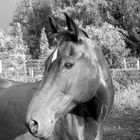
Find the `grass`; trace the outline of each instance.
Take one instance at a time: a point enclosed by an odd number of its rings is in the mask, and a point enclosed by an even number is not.
[[[112,71],[112,77],[115,89],[116,94],[115,92],[114,104],[113,109],[120,111],[129,110],[140,110],[140,81],[134,82],[130,81],[129,76],[126,76],[124,72],[123,75],[121,71]],[[7,79],[16,80],[14,81],[34,82],[38,80],[41,80],[42,76],[42,72],[37,73],[37,70],[35,74],[34,72],[34,77],[28,76],[25,73],[21,74],[16,73],[16,75],[14,74],[13,76],[10,72],[9,75],[7,72],[5,76],[0,76]]]
[[[117,92],[115,95],[114,102],[114,109],[116,109],[120,111],[127,110],[125,111],[130,110],[140,110],[140,83],[131,83],[133,84],[129,84],[126,89],[118,91]]]

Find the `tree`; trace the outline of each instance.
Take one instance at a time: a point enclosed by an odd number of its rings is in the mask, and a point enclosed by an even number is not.
[[[47,27],[49,25],[48,16],[51,13],[50,6],[53,1],[50,1],[50,4],[48,0],[47,3],[44,2],[46,2],[45,0],[43,1],[35,0],[37,1],[25,0],[20,0],[17,5],[17,10],[16,8],[15,14],[13,18],[13,21],[11,25],[12,26],[14,27],[17,24],[15,23],[20,23],[22,27],[23,37],[23,39],[25,43],[28,47],[29,48],[29,52],[31,55],[33,59],[38,59],[40,54],[40,44],[41,31],[43,27],[45,27],[47,35],[49,36],[49,31]]]
[[[108,10],[110,12],[110,16],[111,14],[113,20],[110,20],[109,22],[116,26],[120,27],[127,31],[128,34],[124,34],[126,40],[127,46],[128,47],[129,47],[131,51],[131,55],[134,56],[139,56],[140,52],[140,19],[140,1],[136,0],[117,0],[110,0],[112,1],[107,0],[109,5]]]
[[[51,50],[49,48],[48,40],[46,36],[45,29],[44,27],[41,32],[40,46],[41,52],[40,58],[44,59],[45,58],[46,59],[51,52]]]
[[[66,1],[62,0],[59,4],[56,4],[56,8],[53,12],[56,18],[57,17],[59,21],[60,22],[64,23],[64,18],[62,14],[63,13],[65,12],[69,14],[72,18],[76,19],[81,22],[83,27],[84,27],[91,24],[96,26],[100,26],[103,23],[104,19],[105,18],[103,18],[106,13],[106,10],[107,4],[105,0],[99,0],[101,1],[95,0],[87,0],[83,1],[79,0],[73,0],[69,1],[65,0]]]
[[[26,66],[25,64],[27,48],[28,47],[24,46],[24,45],[22,37],[22,33],[20,24],[18,23],[16,27],[17,27],[15,31],[15,35],[14,36],[9,34],[8,32],[4,32],[4,31],[0,33],[0,40],[1,48],[0,46],[1,52],[1,58],[3,62],[3,67],[4,71],[3,71],[4,73],[2,74],[7,75],[11,70],[12,69],[14,75],[19,72],[23,72],[23,74],[26,70]]]
[[[130,13],[130,9],[133,11],[133,8],[127,8],[129,7],[129,6],[134,4],[136,7],[136,3],[132,2],[129,1],[131,0],[119,0],[121,1],[113,0],[87,0],[83,1],[79,0],[69,0],[71,1],[65,0],[46,0],[41,0],[43,1],[37,0],[33,0],[35,1],[29,0],[21,0],[15,14],[14,18],[13,23],[20,22],[22,27],[23,36],[23,40],[24,40],[29,49],[29,52],[32,56],[32,58],[38,59],[41,54],[40,43],[41,36],[42,30],[43,29],[46,34],[49,43],[50,39],[49,38],[51,35],[51,29],[49,24],[48,17],[50,15],[54,17],[61,25],[65,26],[65,22],[64,12],[68,13],[71,17],[75,19],[78,24],[82,27],[85,28],[90,25],[100,28],[104,27],[104,22],[108,22],[116,27],[123,28],[123,30],[127,30],[127,32],[122,32],[130,41],[128,42],[134,42],[134,38],[136,43],[135,43],[137,47],[135,47],[132,49],[138,52],[139,47],[137,42],[139,42],[138,37],[138,28],[131,30],[130,26],[135,27],[139,27],[134,23],[140,23],[134,19],[134,14],[128,14]],[[129,20],[129,17],[132,18],[132,21]]]
[[[15,23],[20,23],[22,27],[23,37],[23,39],[25,43],[28,47],[29,48],[29,52],[31,55],[33,59],[38,59],[41,52],[40,51],[40,42],[41,32],[42,28],[45,28],[45,32],[49,42],[49,38],[51,34],[51,29],[49,23],[48,16],[53,14],[61,25],[61,23],[65,26],[64,18],[62,13],[65,12],[67,13],[75,19],[78,19],[79,23],[84,27],[87,25],[93,24],[97,26],[102,24],[103,18],[102,19],[102,14],[106,12],[102,10],[106,8],[107,4],[105,0],[99,0],[101,1],[95,0],[88,0],[84,1],[78,0],[69,0],[71,1],[65,0],[61,0],[63,1],[57,0],[19,0],[17,4],[17,7],[14,16],[13,21],[11,25],[14,26]]]

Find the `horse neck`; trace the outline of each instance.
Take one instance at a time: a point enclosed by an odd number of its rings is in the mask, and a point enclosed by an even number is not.
[[[57,140],[66,140],[64,139],[71,140],[71,139],[84,140],[95,139],[95,137],[96,137],[99,125],[93,118],[86,118],[86,119],[82,117],[78,116],[74,114],[68,114],[64,116],[56,125],[56,127],[54,135],[54,139]],[[62,134],[63,132],[63,136]],[[89,137],[90,135],[90,139]]]

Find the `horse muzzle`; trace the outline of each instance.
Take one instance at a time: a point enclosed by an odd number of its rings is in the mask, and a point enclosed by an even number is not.
[[[56,122],[54,118],[53,120],[53,116],[52,118],[49,118],[43,122],[43,118],[42,120],[35,118],[31,117],[30,119],[26,120],[25,124],[31,134],[36,137],[43,138],[47,138],[51,136],[54,129],[55,123]]]

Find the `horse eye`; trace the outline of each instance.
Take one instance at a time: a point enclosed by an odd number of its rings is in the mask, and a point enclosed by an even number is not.
[[[65,68],[67,69],[71,69],[72,68],[74,64],[69,62],[66,62],[64,65]]]
[[[83,42],[83,41],[84,40],[80,39],[78,40],[81,45]]]

